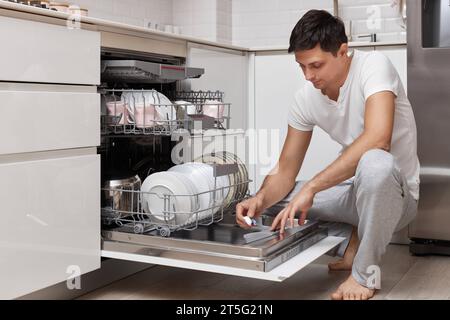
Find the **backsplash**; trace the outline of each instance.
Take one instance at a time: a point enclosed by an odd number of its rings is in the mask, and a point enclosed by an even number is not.
[[[323,9],[333,13],[333,0],[179,0],[75,0],[70,2],[89,9],[89,16],[140,26],[165,30],[165,26],[169,25],[168,30],[173,31],[207,40],[247,47],[287,46],[290,34],[297,21],[310,9]],[[352,41],[366,41],[370,38],[358,38],[362,35],[373,33],[377,33],[377,41],[406,41],[406,31],[400,14],[399,5],[403,0],[339,0],[339,15],[344,21]],[[175,31],[171,26],[176,26]]]
[[[254,0],[233,0],[233,29],[232,38],[233,44],[248,47],[284,46],[288,46],[290,33],[297,22],[309,9],[323,9],[333,13],[333,0],[268,0],[264,1]],[[352,41],[366,41],[367,38],[359,38],[358,35],[376,33],[378,41],[400,41],[406,39],[406,31],[402,28],[403,22],[399,14],[399,8],[392,5],[395,0],[339,0],[339,15],[346,25],[348,35],[351,27]]]
[[[173,24],[173,11],[172,0],[74,0],[65,2],[76,4],[89,10],[89,16],[134,25],[146,27],[151,23],[151,27],[154,27],[156,23],[160,26]]]
[[[173,23],[180,26],[181,33],[193,36],[207,40],[230,44],[232,43],[232,0],[172,0],[173,4]]]

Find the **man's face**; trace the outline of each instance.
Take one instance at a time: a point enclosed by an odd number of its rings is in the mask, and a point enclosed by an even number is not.
[[[346,57],[348,48],[346,44],[343,43],[336,56],[329,52],[324,52],[318,44],[314,49],[306,50],[299,50],[295,52],[295,59],[300,66],[305,76],[306,80],[312,82],[312,83],[316,89],[324,90],[328,88],[333,87],[341,80],[346,68]]]

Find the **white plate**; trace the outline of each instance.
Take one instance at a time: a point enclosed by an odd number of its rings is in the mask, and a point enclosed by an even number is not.
[[[228,188],[230,184],[229,181],[228,176],[221,176],[214,178],[214,171],[212,166],[208,164],[195,162],[197,163],[191,163],[191,165],[199,165],[202,171],[209,181],[211,193],[210,192],[211,198],[211,206],[213,209],[213,214],[217,212],[223,204],[224,200],[228,197],[228,192],[231,190]]]
[[[234,163],[238,164],[238,172],[236,173],[237,179],[236,183],[238,183],[236,195],[235,194],[236,199],[242,199],[247,194],[248,188],[248,183],[249,182],[245,183],[244,182],[248,181],[248,173],[245,165],[241,159],[236,155],[232,153],[228,152],[225,152],[226,158],[228,163]]]
[[[210,184],[207,177],[201,169],[201,164],[198,166],[187,163],[185,164],[177,165],[172,167],[167,171],[172,172],[178,172],[183,174],[187,176],[190,180],[195,182],[195,185],[198,192],[199,193],[198,198],[194,196],[194,211],[198,211],[198,218],[201,219],[205,218],[209,215],[211,215],[211,210],[206,210],[210,207],[211,201]]]
[[[230,201],[227,205],[228,208],[234,200],[235,202],[238,198],[240,186],[239,183],[240,181],[239,170],[231,175],[233,178],[235,186],[233,188],[233,193]],[[220,154],[222,158],[225,162],[227,164],[236,164],[235,160],[231,158],[227,152],[221,152]]]
[[[122,93],[121,100],[127,102],[131,108],[137,105],[146,105],[144,106],[154,105],[155,108],[158,114],[158,118],[166,121],[161,121],[157,122],[158,125],[162,125],[167,124],[167,120],[171,121],[176,120],[176,111],[172,103],[166,96],[159,92],[155,90],[147,90],[141,91],[137,90],[135,91],[126,91]]]
[[[235,177],[232,173],[231,175],[221,176],[222,177],[217,177],[216,181],[217,185],[221,183],[218,181],[223,181],[223,177],[227,177],[225,178],[228,180],[226,185],[230,187],[223,190],[225,190],[225,198],[223,202],[223,207],[226,208],[233,200],[233,196],[235,192],[235,187],[233,186],[235,183]],[[216,153],[215,155],[209,154],[204,155],[196,159],[195,162],[203,162],[209,164],[226,164],[226,162],[223,157],[223,153]],[[221,186],[216,186],[219,187]]]
[[[194,205],[192,200],[192,196],[195,192],[195,186],[183,174],[176,172],[157,172],[147,177],[144,181],[141,187],[142,195],[142,205],[144,209],[151,217],[154,222],[159,223],[163,223],[174,226],[183,225],[188,220],[192,213]],[[165,195],[169,196],[166,201],[170,202],[170,208],[167,208],[170,213],[163,213],[165,207],[164,203],[165,199]]]

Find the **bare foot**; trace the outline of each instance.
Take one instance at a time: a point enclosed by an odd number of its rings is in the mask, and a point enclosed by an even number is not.
[[[350,275],[348,279],[340,285],[338,289],[330,296],[334,300],[367,300],[373,297],[375,293],[375,289],[370,289],[361,285]]]
[[[350,271],[352,268],[353,261],[358,249],[359,245],[359,241],[356,228],[353,228],[351,237],[348,245],[344,254],[344,257],[336,262],[330,263],[328,265],[329,270],[332,271]]]

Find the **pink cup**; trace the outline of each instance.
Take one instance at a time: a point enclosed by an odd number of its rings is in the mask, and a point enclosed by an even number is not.
[[[156,110],[154,105],[150,105],[136,104],[134,108],[128,106],[128,113],[131,114],[135,124],[139,128],[149,128],[153,127],[157,124],[155,120],[159,120]]]
[[[222,103],[216,101],[210,100],[206,100],[203,106],[203,114],[214,118],[217,120],[223,120],[224,106]]]
[[[111,116],[117,117],[121,116],[119,122],[115,123],[116,124],[123,125],[128,123],[127,119],[128,115],[127,109],[125,103],[121,101],[114,101],[110,102],[107,102],[106,105],[108,111],[108,115]]]

